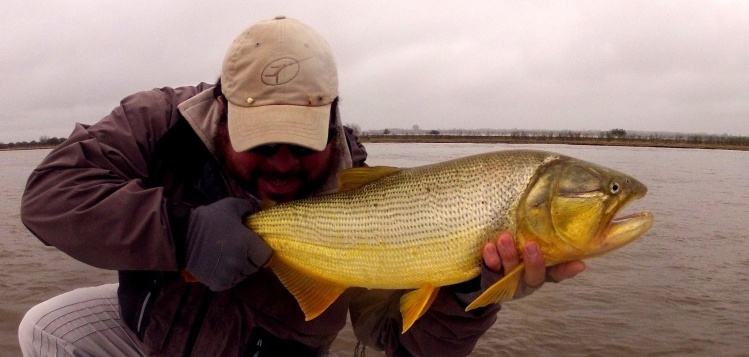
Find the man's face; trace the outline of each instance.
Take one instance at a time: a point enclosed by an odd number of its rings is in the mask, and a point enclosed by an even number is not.
[[[272,200],[279,203],[309,196],[322,186],[338,165],[338,154],[335,140],[330,140],[324,150],[318,152],[307,150],[300,152],[300,148],[285,144],[279,144],[270,148],[266,147],[243,152],[236,152],[230,142],[226,123],[224,120],[223,125],[219,125],[214,143],[220,160],[234,180],[245,190],[261,200]],[[334,129],[331,137],[334,138]]]
[[[274,153],[266,156],[249,151],[241,152],[234,151],[226,135],[226,143],[221,148],[222,159],[230,175],[246,190],[262,200],[269,199],[279,203],[310,195],[324,183],[330,173],[334,159],[332,161],[334,141],[330,142],[323,151],[301,156],[295,154],[289,145],[281,144]]]

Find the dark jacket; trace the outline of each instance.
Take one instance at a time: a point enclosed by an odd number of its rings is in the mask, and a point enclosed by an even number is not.
[[[53,150],[30,176],[22,200],[22,222],[41,240],[90,265],[119,271],[119,297],[123,319],[142,341],[150,354],[168,356],[253,355],[259,347],[262,355],[322,355],[345,324],[349,308],[356,335],[368,345],[385,350],[392,355],[464,355],[470,352],[478,339],[495,321],[498,305],[468,314],[449,288],[442,289],[431,309],[405,334],[400,334],[399,291],[370,291],[352,288],[345,293],[318,318],[307,322],[293,297],[270,270],[261,270],[233,288],[217,294],[200,283],[186,283],[178,273],[184,266],[186,228],[191,208],[234,195],[229,180],[214,155],[213,139],[218,112],[208,84],[195,87],[163,88],[135,94],[124,99],[112,113],[93,125],[77,124],[69,139]],[[363,164],[367,153],[350,130],[343,130],[337,139],[341,161],[338,171]],[[335,192],[336,182],[334,173],[316,194]]]

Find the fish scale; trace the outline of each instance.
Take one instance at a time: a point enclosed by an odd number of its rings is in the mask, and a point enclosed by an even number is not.
[[[509,228],[512,224],[509,213],[538,166],[551,157],[547,154],[529,152],[522,155],[482,155],[414,168],[406,169],[365,186],[360,190],[312,198],[287,205],[283,204],[251,216],[250,227],[259,235],[289,264],[302,271],[344,284],[369,288],[416,288],[427,281],[440,286],[466,281],[479,273],[481,246],[503,229]]]
[[[400,305],[404,333],[428,310],[440,287],[467,281],[479,275],[481,269],[482,247],[505,229],[513,234],[519,252],[527,241],[536,241],[547,265],[603,254],[635,240],[652,226],[652,214],[644,212],[613,220],[615,214],[626,204],[645,195],[647,188],[635,179],[621,173],[591,163],[552,153],[527,150],[515,150],[482,154],[420,167],[403,169],[388,167],[358,168],[346,170],[339,175],[340,192],[281,204],[247,217],[245,223],[275,250],[269,264],[285,287],[294,295],[308,321],[322,314],[348,287],[388,289],[416,289],[401,294]],[[525,264],[521,262],[485,290],[465,308],[468,310],[511,299],[520,283]]]

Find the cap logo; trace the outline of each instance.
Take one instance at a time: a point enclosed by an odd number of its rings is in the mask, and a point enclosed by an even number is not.
[[[291,58],[282,58],[274,61],[267,65],[263,70],[261,74],[261,79],[264,84],[272,86],[281,85],[289,82],[295,78],[299,72],[299,61]]]

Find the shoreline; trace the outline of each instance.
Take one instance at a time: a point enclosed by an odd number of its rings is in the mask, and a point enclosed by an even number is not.
[[[52,149],[56,147],[58,145],[50,145],[48,146],[42,145],[40,146],[19,147],[5,148],[0,148],[0,151],[14,151],[27,150],[48,149]]]
[[[499,136],[477,135],[411,135],[390,134],[386,135],[359,135],[360,143],[466,143],[489,144],[552,144],[575,145],[606,146],[618,146],[668,148],[724,150],[749,151],[749,145],[721,143],[708,143],[668,140],[659,140],[632,138],[585,138],[565,137]],[[9,148],[0,148],[1,151],[48,149],[52,149],[58,145],[38,145],[23,147],[17,146]]]
[[[358,138],[363,143],[470,143],[493,144],[557,144],[603,146],[620,146],[643,147],[726,150],[749,151],[749,145],[712,143],[700,143],[665,140],[610,138],[603,139],[595,138],[549,137],[537,137],[487,136],[445,135],[405,135],[390,134],[386,135],[363,135]]]

